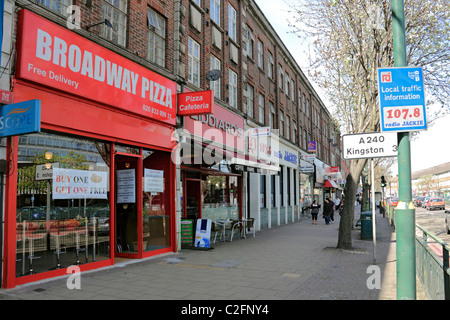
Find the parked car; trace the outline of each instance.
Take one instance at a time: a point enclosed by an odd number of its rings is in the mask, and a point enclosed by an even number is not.
[[[389,203],[390,206],[392,207],[396,207],[398,204],[399,199],[397,198],[392,198]]]
[[[18,209],[16,213],[16,215],[17,221],[21,221],[25,220],[29,221],[34,220],[45,220],[46,218],[46,211],[44,207],[23,207],[19,209]]]
[[[426,208],[426,205],[430,198],[431,197],[425,197],[422,203],[422,208]]]
[[[450,230],[449,226],[450,222],[450,211],[446,210],[445,211],[445,223],[447,234],[450,234]]]
[[[426,197],[420,196],[416,199],[415,203],[414,203],[416,207],[421,207],[422,205],[422,203],[425,198]]]
[[[445,210],[445,204],[442,198],[438,198],[436,197],[434,198],[430,198],[428,202],[426,204],[426,209],[431,211],[432,209]]]
[[[90,236],[94,233],[94,218],[95,220],[95,231],[96,235],[109,235],[110,225],[110,209],[106,208],[105,209],[101,209],[95,212],[89,219],[88,228]]]

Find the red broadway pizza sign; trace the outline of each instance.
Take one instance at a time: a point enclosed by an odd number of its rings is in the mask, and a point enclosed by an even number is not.
[[[213,90],[206,90],[208,91],[187,92],[178,94],[177,101],[178,101],[177,105],[178,109],[177,114],[181,116],[190,115],[195,115],[208,113],[212,113],[213,111],[214,97]]]
[[[17,77],[42,84],[75,95],[80,96],[143,116],[175,125],[176,119],[176,83],[145,68],[79,35],[26,10],[21,10],[19,15],[18,52],[18,66]]]

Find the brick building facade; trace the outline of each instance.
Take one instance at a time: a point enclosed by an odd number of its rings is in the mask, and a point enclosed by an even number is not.
[[[341,167],[339,130],[325,105],[259,8],[253,0],[98,0],[6,0],[4,13],[4,40],[2,49],[0,89],[20,100],[42,99],[42,131],[23,136],[1,138],[1,155],[7,168],[18,168],[6,175],[4,261],[3,286],[8,287],[64,274],[61,262],[70,255],[60,256],[62,240],[65,254],[71,252],[79,258],[80,252],[86,252],[86,261],[81,263],[81,270],[87,270],[113,264],[116,257],[140,258],[180,250],[181,219],[235,219],[240,223],[250,223],[257,231],[300,219],[303,208],[314,198],[322,202],[325,195],[332,195],[336,190],[326,185],[327,180],[342,180],[344,173],[335,174],[336,168]],[[47,191],[21,187],[26,173],[38,165],[36,154],[52,151],[73,175],[88,174],[98,181],[103,179],[105,194],[100,199],[82,202],[79,197],[56,196],[47,183]],[[223,134],[239,141],[229,149],[225,142],[213,151],[225,158],[206,167],[204,163],[193,165],[175,164],[173,154],[184,142],[176,141],[175,132],[191,127],[195,121],[211,126],[214,121],[227,123]],[[279,134],[279,144],[264,152],[280,159],[275,163],[253,159],[247,167],[237,169],[229,160],[249,160],[250,143],[240,132],[267,126]],[[201,119],[175,114],[177,92],[214,90],[214,113]],[[133,189],[131,202],[126,202],[120,181],[126,172]],[[301,171],[310,143],[314,142],[316,155],[307,171]],[[64,163],[74,153],[84,160],[83,167]],[[64,81],[85,85],[84,92],[63,86]],[[210,70],[220,70],[220,78],[213,80],[207,78]],[[101,220],[102,237],[91,231]],[[192,139],[193,144],[205,149],[204,141]],[[37,186],[41,181],[34,174],[29,177]],[[33,263],[33,253],[39,253],[43,258]],[[158,110],[160,117],[155,117],[149,110]],[[45,25],[44,32],[32,22]],[[32,213],[40,206],[44,211]],[[35,65],[26,64],[29,57]]]

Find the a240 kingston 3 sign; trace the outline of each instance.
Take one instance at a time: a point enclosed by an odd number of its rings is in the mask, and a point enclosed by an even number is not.
[[[19,24],[18,43],[19,49],[17,77],[42,84],[72,94],[83,97],[137,114],[174,125],[176,120],[176,83],[141,66],[77,34],[24,9],[19,12]]]

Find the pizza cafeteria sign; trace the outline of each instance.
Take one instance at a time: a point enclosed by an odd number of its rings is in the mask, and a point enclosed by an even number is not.
[[[174,125],[176,120],[176,83],[145,68],[103,47],[30,12],[22,9],[19,16],[19,60],[17,77],[52,87],[56,87],[60,90],[119,108],[134,113]]]

